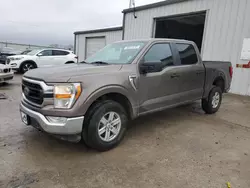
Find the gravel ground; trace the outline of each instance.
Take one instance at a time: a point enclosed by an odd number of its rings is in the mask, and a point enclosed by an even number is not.
[[[202,188],[226,188],[226,182],[230,182],[232,188],[238,187],[245,188],[250,187],[250,98],[231,95],[225,95],[220,111],[214,115],[205,115],[202,111],[199,103],[189,105],[143,117],[131,122],[130,127],[122,143],[116,148],[110,151],[102,153],[87,148],[81,143],[75,144],[62,141],[38,131],[21,123],[19,112],[19,105],[21,94],[21,75],[16,75],[14,80],[10,84],[0,86],[0,93],[5,93],[7,99],[0,99],[0,187],[17,188],[51,188],[95,187],[110,188],[124,187],[131,188],[135,187],[152,188],[157,187],[170,188],[174,187],[181,188]]]

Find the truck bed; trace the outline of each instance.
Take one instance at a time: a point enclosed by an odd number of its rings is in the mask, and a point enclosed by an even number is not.
[[[214,84],[209,82],[211,82],[215,80],[215,78],[219,76],[220,77],[224,80],[224,91],[222,92],[226,92],[230,89],[230,85],[232,77],[232,67],[231,62],[227,61],[203,61],[204,66],[206,71],[205,84],[205,95],[209,92],[211,88],[207,88],[212,85]]]

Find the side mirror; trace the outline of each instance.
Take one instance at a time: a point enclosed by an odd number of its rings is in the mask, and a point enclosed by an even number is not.
[[[139,70],[140,74],[144,74],[148,73],[149,70],[147,69],[149,68],[147,64],[145,63],[140,63],[139,66]]]
[[[40,53],[36,55],[40,57],[41,55],[42,57],[42,53]]]
[[[153,72],[158,72],[162,71],[162,63],[156,62],[148,62],[146,63],[142,60],[139,65],[139,70],[140,74],[152,73]]]

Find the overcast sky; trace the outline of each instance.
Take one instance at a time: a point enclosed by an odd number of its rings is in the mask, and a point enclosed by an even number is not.
[[[122,25],[122,15],[121,11],[129,6],[129,0],[0,0],[0,41],[7,41],[11,42],[43,45],[56,44],[61,44],[65,45],[69,44],[73,44],[73,32],[79,30],[84,30]],[[157,2],[162,0],[135,0],[136,6]]]

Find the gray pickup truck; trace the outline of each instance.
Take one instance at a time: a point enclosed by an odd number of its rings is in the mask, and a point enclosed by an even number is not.
[[[23,76],[22,85],[22,99],[20,107],[22,121],[26,124],[48,133],[69,141],[77,142],[83,139],[87,145],[98,150],[103,151],[108,150],[116,146],[122,139],[125,133],[128,121],[140,116],[192,102],[201,99],[201,104],[203,109],[208,115],[217,112],[221,104],[222,98],[222,93],[229,90],[233,72],[231,62],[202,61],[197,48],[193,42],[183,40],[165,39],[151,39],[146,40],[123,41],[114,43],[107,46],[84,61],[74,64],[51,68],[44,68],[29,71]]]

